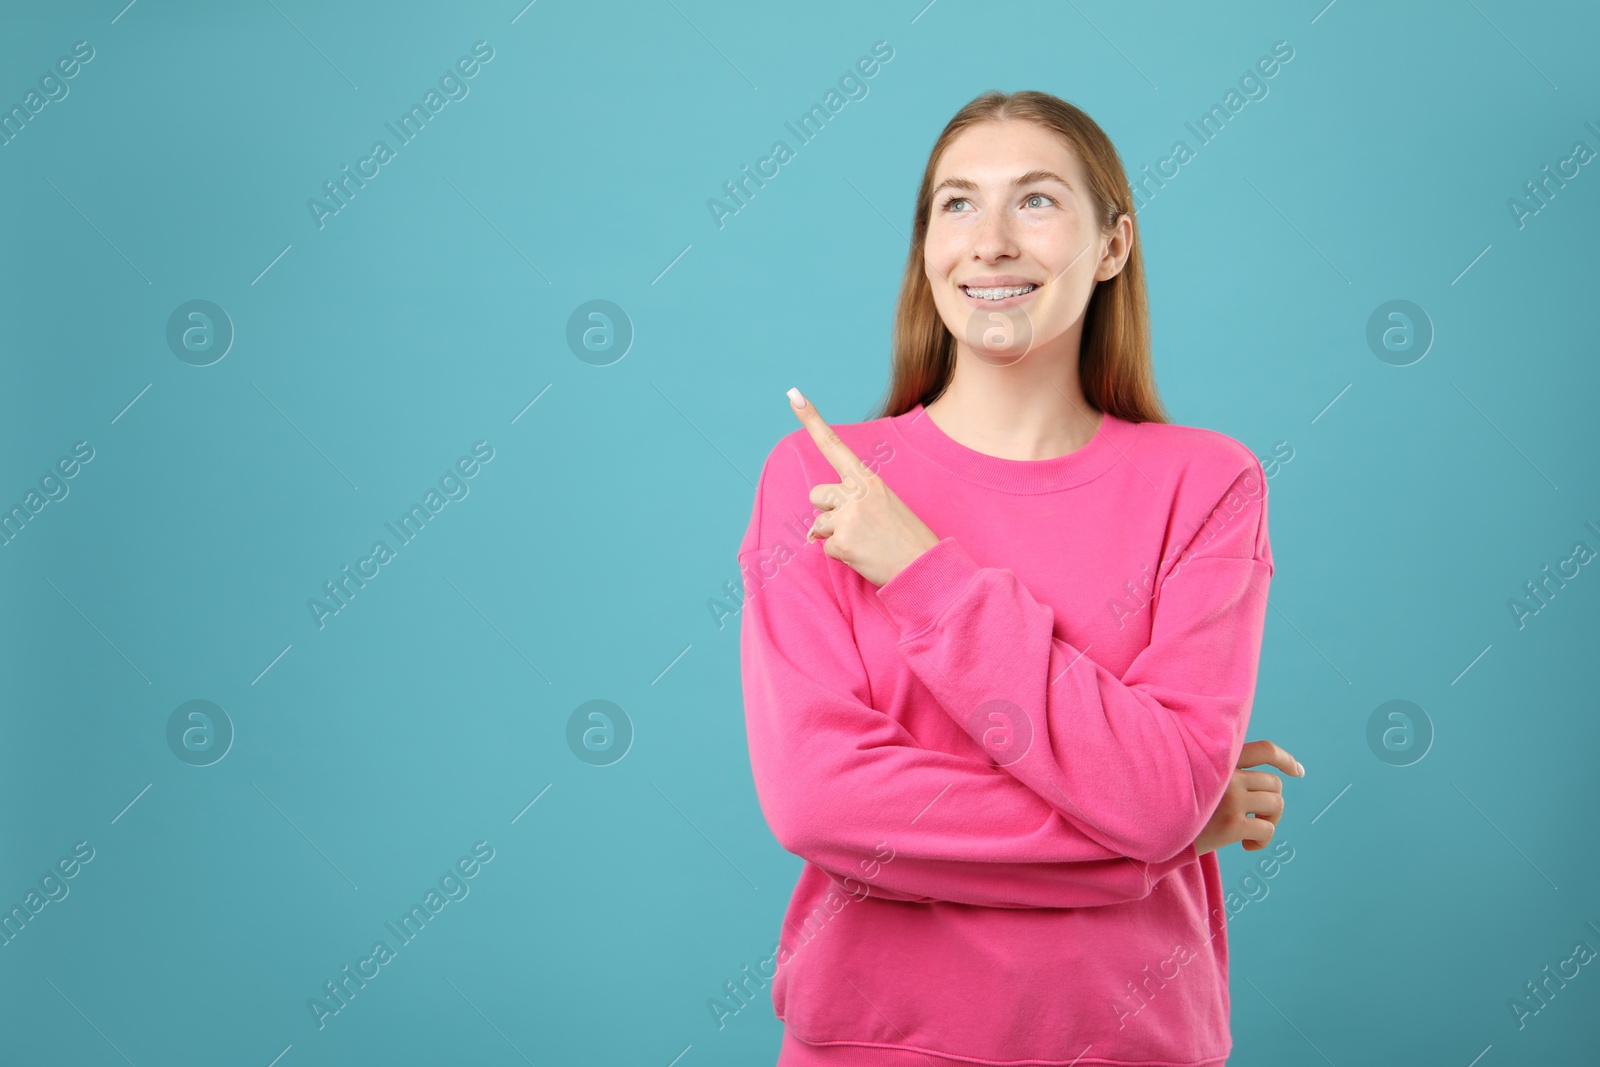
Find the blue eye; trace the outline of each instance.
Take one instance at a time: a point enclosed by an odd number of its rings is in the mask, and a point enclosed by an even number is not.
[[[951,196],[942,201],[938,209],[943,212],[948,212],[952,205],[959,202],[968,202],[967,198],[959,196]],[[1046,194],[1034,193],[1025,197],[1023,203],[1027,205],[1034,200],[1045,200],[1054,205],[1054,198]]]

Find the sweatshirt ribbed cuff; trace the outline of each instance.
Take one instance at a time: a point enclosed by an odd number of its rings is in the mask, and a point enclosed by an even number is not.
[[[1169,873],[1190,863],[1198,863],[1199,855],[1192,842],[1181,850],[1174,856],[1164,861],[1149,864],[1147,870],[1147,876],[1152,883],[1158,882]]]
[[[946,610],[959,596],[978,571],[978,566],[956,539],[947,536],[927,550],[876,592],[879,600],[886,607],[904,639],[917,636],[934,625]]]

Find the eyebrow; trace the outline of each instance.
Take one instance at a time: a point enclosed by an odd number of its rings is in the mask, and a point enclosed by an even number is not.
[[[1020,186],[1043,182],[1055,182],[1069,189],[1073,188],[1071,184],[1055,173],[1047,170],[1035,169],[1020,176],[1012,182],[1012,186]],[[941,182],[929,196],[935,195],[943,189],[949,187],[976,192],[978,185],[969,179],[957,177],[950,177]]]

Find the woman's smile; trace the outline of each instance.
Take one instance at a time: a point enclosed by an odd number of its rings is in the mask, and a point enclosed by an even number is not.
[[[1002,283],[997,283],[985,278],[970,282],[957,285],[969,307],[1002,308],[1018,305],[1030,299],[1040,289],[1040,284],[1031,281],[1007,279]]]

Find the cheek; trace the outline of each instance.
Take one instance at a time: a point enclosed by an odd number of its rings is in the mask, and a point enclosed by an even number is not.
[[[1086,229],[1063,220],[1060,224],[1039,231],[1034,235],[1039,244],[1043,258],[1054,264],[1057,271],[1066,268],[1069,274],[1076,273],[1081,266],[1091,272],[1098,259],[1095,237]]]
[[[930,228],[925,241],[924,268],[930,279],[937,282],[947,280],[950,273],[961,258],[961,253],[958,243],[959,239],[943,231],[936,225]]]
[[[931,257],[925,259],[925,273],[931,289],[933,302],[938,318],[946,323],[947,328],[953,316],[960,315],[961,304],[958,297],[951,293],[948,275],[949,265]]]

